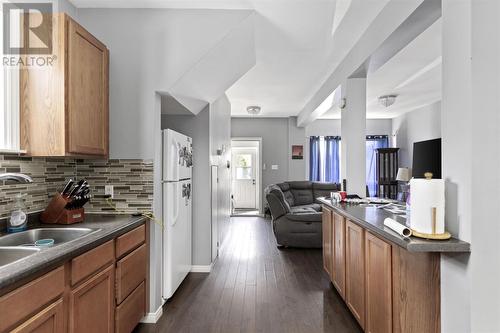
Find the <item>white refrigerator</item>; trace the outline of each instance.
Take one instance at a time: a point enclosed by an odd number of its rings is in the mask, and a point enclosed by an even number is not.
[[[180,133],[168,129],[163,131],[163,170],[162,174],[163,208],[163,281],[162,296],[164,300],[170,299],[191,269],[192,261],[191,257],[192,251],[192,185],[191,181],[192,173],[192,139]]]

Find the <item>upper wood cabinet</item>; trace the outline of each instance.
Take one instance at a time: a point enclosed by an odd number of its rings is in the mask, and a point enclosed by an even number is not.
[[[323,255],[323,265],[324,269],[328,274],[332,278],[333,250],[332,238],[333,232],[333,212],[329,209],[327,207],[323,207],[322,214],[323,214],[322,221]]]
[[[109,52],[105,45],[99,41],[71,18],[64,14],[53,14],[53,64],[40,67],[29,67],[20,69],[20,96],[21,146],[30,156],[91,156],[108,157],[108,80]]]
[[[339,215],[334,213],[333,216],[333,268],[332,281],[337,290],[341,296],[341,297],[345,299],[345,233],[345,218]]]

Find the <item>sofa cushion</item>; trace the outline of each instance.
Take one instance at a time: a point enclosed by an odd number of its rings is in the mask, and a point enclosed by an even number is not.
[[[329,197],[331,192],[335,192],[340,191],[340,184],[336,183],[328,183],[314,182],[312,183],[314,199],[316,199],[320,197]]]
[[[304,210],[304,209],[308,211],[320,212],[322,209],[320,204],[319,204],[313,203],[315,204],[303,205],[295,206],[291,207],[291,211],[293,212],[296,210]]]
[[[308,181],[295,181],[293,182],[288,182],[289,186],[290,186],[290,190],[293,195],[294,199],[294,206],[313,204],[314,200],[312,188],[312,183]]]
[[[315,209],[308,205],[303,205],[305,206],[297,206],[291,207],[291,213],[294,214],[315,213],[319,212],[315,210]]]

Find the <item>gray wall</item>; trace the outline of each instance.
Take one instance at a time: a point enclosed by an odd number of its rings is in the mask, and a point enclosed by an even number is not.
[[[262,138],[262,159],[261,163],[267,167],[262,170],[262,192],[266,186],[288,180],[288,155],[289,151],[288,144],[288,118],[231,118],[231,137],[258,137]],[[278,165],[279,170],[272,170],[270,165]]]
[[[433,139],[441,137],[441,102],[438,102],[431,105],[423,107],[400,116],[392,120],[393,146],[400,148],[399,155],[400,166],[409,167],[411,168],[412,164],[413,148],[413,143],[421,141]]]
[[[291,180],[305,180],[308,178],[306,172],[306,156],[304,155],[302,159],[296,159],[294,160],[291,158],[292,154],[292,145],[303,145],[304,149],[303,153],[306,154],[306,147],[308,143],[305,136],[305,127],[297,127],[297,117],[288,117],[288,155],[289,171],[288,178]]]
[[[231,137],[262,137],[263,141],[263,159],[262,163],[266,165],[266,169],[263,172],[263,190],[267,185],[288,180],[299,180],[308,179],[308,174],[309,142],[308,137],[316,135],[323,136],[331,135],[332,136],[341,135],[340,128],[341,123],[340,119],[326,120],[316,120],[305,128],[296,126],[297,117],[291,117],[287,118],[232,118],[231,123]],[[366,135],[390,135],[392,131],[392,123],[391,119],[368,119],[366,122]],[[302,144],[304,147],[304,160],[291,160],[291,144]],[[279,164],[279,170],[271,170],[271,164]]]
[[[305,127],[305,133],[306,137],[315,136],[341,136],[341,119],[321,119],[313,122],[309,125]],[[392,128],[392,123],[391,119],[366,119],[366,135],[390,135]]]
[[[193,243],[193,250],[192,255],[193,265],[209,265],[211,262],[211,255],[210,251],[211,247],[210,239],[211,231],[211,211],[210,174],[209,119],[209,108],[208,106],[196,116],[168,115],[162,116],[162,128],[165,129],[169,128],[193,138],[193,173],[192,177],[193,195],[192,205],[193,209],[192,223]]]
[[[217,206],[218,226],[218,232],[220,236],[219,242],[220,246],[223,242],[229,228],[231,210],[230,207],[231,185],[231,169],[227,168],[227,161],[231,161],[231,106],[227,97],[225,95],[210,105],[210,149],[212,157],[212,165],[218,165],[218,189],[217,196],[218,202]],[[227,151],[221,156],[217,156],[217,149],[224,145]]]
[[[109,93],[110,115],[110,158],[153,158],[155,134],[152,129],[156,126],[154,111],[155,101],[155,92],[167,92],[186,71],[191,68],[219,41],[230,31],[248,17],[248,11],[217,10],[149,9],[78,9],[78,21],[110,49],[110,71]]]

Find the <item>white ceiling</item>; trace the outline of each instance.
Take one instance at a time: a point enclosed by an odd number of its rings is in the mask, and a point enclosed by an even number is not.
[[[439,19],[375,72],[368,75],[367,82],[367,118],[394,118],[404,113],[441,100],[441,19]],[[387,108],[378,104],[378,97],[391,94],[397,95],[396,103]],[[340,109],[327,111],[320,119],[340,119]]]
[[[255,9],[255,27],[256,65],[238,80],[226,93],[231,103],[233,116],[247,116],[246,107],[250,105],[258,105],[262,107],[261,117],[281,117],[298,115],[306,103],[346,55],[373,20],[390,0],[186,0],[70,0],[78,7],[219,9]],[[435,65],[440,55],[440,23],[434,25],[382,67],[368,78],[368,118],[390,118],[415,107],[432,103],[440,98],[440,64]],[[377,105],[376,96],[395,92],[400,95],[395,105],[387,109],[382,109]],[[405,80],[420,72],[415,79],[401,87]],[[335,112],[329,112],[323,118],[337,118]]]

